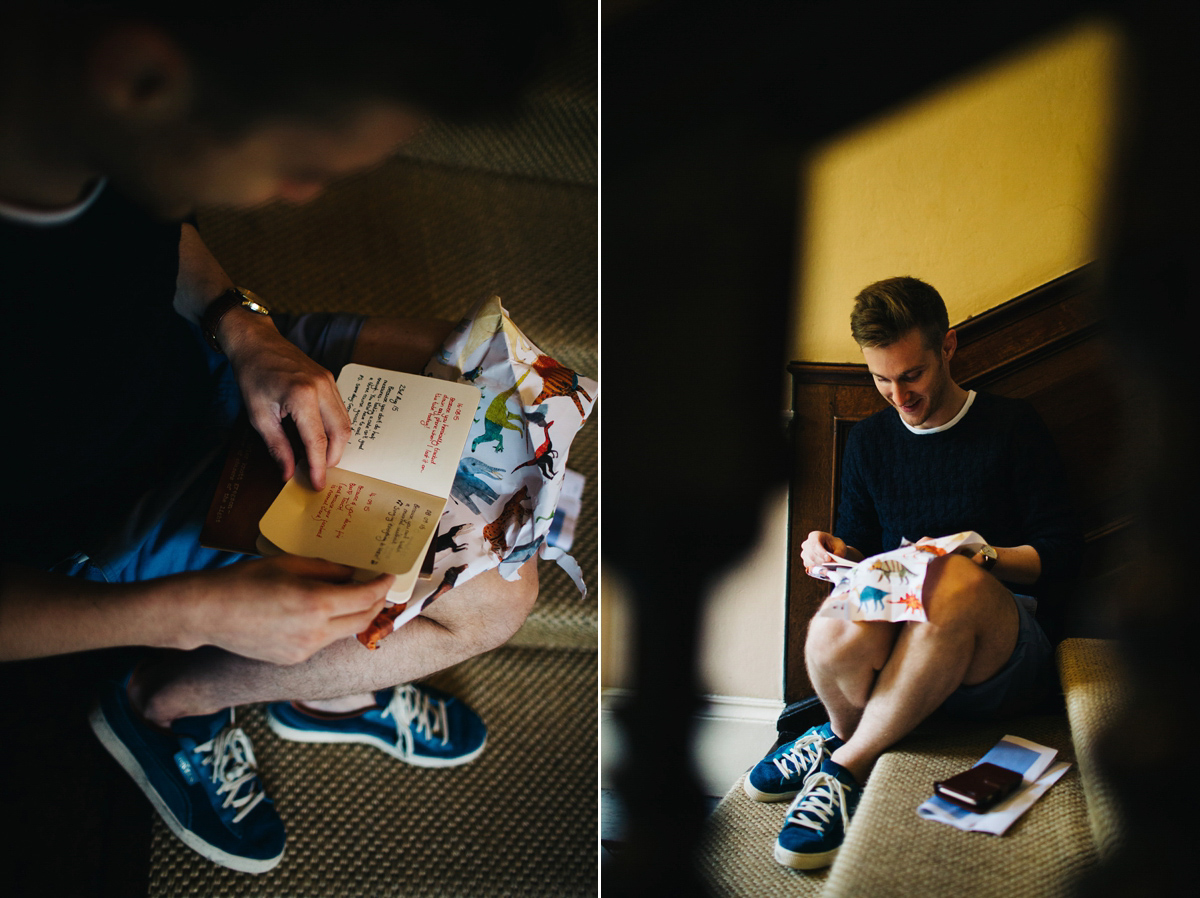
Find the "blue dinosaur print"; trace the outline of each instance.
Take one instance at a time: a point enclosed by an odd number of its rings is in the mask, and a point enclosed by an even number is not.
[[[545,539],[544,535],[538,537],[532,542],[515,547],[503,560],[507,563],[523,563],[533,557]]]
[[[890,593],[871,586],[867,586],[862,588],[860,595],[860,604],[865,608],[867,604],[875,604],[881,612],[883,609],[883,598]]]
[[[497,481],[501,479],[505,473],[503,469],[491,466],[474,457],[468,456],[461,460],[451,490],[451,496],[475,513],[480,513],[474,501],[475,497],[481,499],[488,505],[493,504],[498,496],[495,490],[484,481],[484,477]]]

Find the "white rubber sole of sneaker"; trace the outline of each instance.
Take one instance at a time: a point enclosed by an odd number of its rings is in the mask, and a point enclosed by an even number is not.
[[[145,775],[139,763],[116,735],[107,721],[100,707],[96,704],[89,714],[89,722],[93,731],[104,747],[128,774],[149,800],[170,830],[186,845],[208,860],[236,871],[255,874],[267,872],[277,866],[283,856],[283,852],[273,858],[258,860],[232,855],[205,841],[180,823]]]
[[[800,792],[798,790],[782,793],[771,793],[763,792],[755,788],[750,782],[748,776],[743,778],[743,791],[751,798],[756,801],[763,802],[779,802],[789,800],[795,797]]]
[[[477,758],[487,745],[487,736],[476,750],[466,755],[448,759],[406,755],[389,742],[363,734],[341,734],[297,729],[289,726],[281,721],[268,710],[265,715],[269,728],[279,737],[289,741],[330,744],[338,743],[361,744],[373,746],[402,762],[414,766],[428,768],[447,768],[463,765]]]
[[[793,852],[784,848],[777,843],[774,848],[774,858],[780,864],[795,869],[809,870],[822,868],[831,865],[838,852],[839,848],[834,848],[827,852],[810,854]]]

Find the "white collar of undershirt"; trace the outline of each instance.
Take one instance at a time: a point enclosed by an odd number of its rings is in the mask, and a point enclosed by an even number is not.
[[[79,201],[66,208],[50,210],[36,210],[19,206],[0,200],[0,218],[18,224],[46,227],[62,225],[74,220],[83,215],[96,199],[105,187],[106,179],[100,178],[89,193]]]
[[[918,435],[926,435],[941,432],[949,429],[956,425],[966,414],[972,405],[976,395],[976,391],[972,390],[968,392],[967,397],[961,409],[951,420],[940,426],[929,428],[919,428],[910,425],[901,418],[901,423],[911,432]]]

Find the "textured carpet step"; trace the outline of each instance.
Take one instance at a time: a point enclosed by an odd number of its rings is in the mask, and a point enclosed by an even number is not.
[[[1059,750],[1059,760],[1074,761],[1069,725],[1062,714],[1020,718],[999,724],[927,723],[879,759],[834,866],[811,873],[784,868],[774,861],[772,852],[788,803],[763,804],[746,798],[739,783],[719,803],[705,832],[699,865],[715,896],[823,896],[827,898],[908,898],[912,895],[984,898],[1070,896],[1077,877],[1096,863],[1079,770],[1074,766],[1003,836],[964,832],[919,818],[916,808],[932,794],[932,783],[968,767],[1006,734],[1016,734]]]
[[[906,738],[877,762],[841,851],[829,873],[823,894],[826,898],[970,895],[974,898],[1043,898],[1072,895],[1076,879],[1096,863],[1078,768],[1074,767],[1002,836],[966,832],[918,817],[916,808],[932,794],[932,783],[969,767],[1006,734],[1018,735],[1059,750],[1058,760],[1074,761],[1070,732],[1063,714],[1020,718],[998,724],[928,725]]]
[[[240,709],[238,719],[253,741],[263,779],[288,829],[288,846],[277,869],[259,876],[238,873],[209,863],[181,844],[156,817],[149,896],[284,896],[314,898],[333,896],[440,896],[509,895],[561,897],[595,895],[598,872],[597,782],[596,659],[590,653],[500,649],[437,675],[430,681],[472,703],[490,727],[487,748],[477,761],[459,768],[432,770],[409,767],[368,746],[300,744],[281,740],[266,728],[261,707]]]
[[[1109,784],[1098,769],[1097,754],[1100,737],[1116,722],[1124,704],[1126,692],[1115,640],[1065,639],[1058,649],[1057,660],[1084,791],[1086,796],[1089,821],[1094,841],[1101,856],[1109,856],[1118,845],[1121,828],[1115,797]]]
[[[433,124],[401,150],[404,157],[458,167],[483,169],[506,174],[595,185],[597,181],[598,137],[596,6],[587,0],[572,0],[562,6],[569,33],[569,42],[531,87],[521,107],[511,119],[498,124],[460,125]]]
[[[807,873],[782,867],[773,859],[773,849],[789,803],[764,803],[751,800],[744,792],[740,779],[725,796],[711,814],[702,838],[697,862],[700,874],[714,898],[758,898],[762,896],[794,896],[798,898],[812,898],[821,894],[828,871],[822,870]]]

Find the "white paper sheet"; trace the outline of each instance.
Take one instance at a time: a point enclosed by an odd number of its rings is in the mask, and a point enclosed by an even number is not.
[[[1014,793],[985,813],[976,813],[964,809],[934,794],[918,808],[917,814],[927,820],[948,824],[965,831],[985,832],[996,835],[1002,834],[1034,804],[1072,765],[1065,762],[1053,764],[1057,750],[1008,734],[976,763],[989,762],[1022,774],[1023,784]]]

